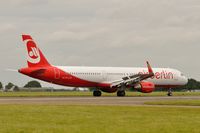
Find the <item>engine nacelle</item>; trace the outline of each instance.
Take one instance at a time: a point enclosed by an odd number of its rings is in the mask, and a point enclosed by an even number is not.
[[[134,86],[135,89],[140,92],[145,93],[150,93],[154,91],[155,89],[155,87],[154,83],[150,82],[142,82]]]

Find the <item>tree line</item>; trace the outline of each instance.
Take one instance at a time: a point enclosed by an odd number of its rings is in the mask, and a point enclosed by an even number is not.
[[[1,81],[0,84],[0,89],[2,90],[4,87],[5,91],[11,91],[9,90],[15,91],[19,91],[19,87],[16,85],[10,82],[6,85],[5,84],[5,88],[2,83]],[[30,81],[22,87],[26,88],[41,88],[42,87],[40,83],[38,81],[32,80],[34,81]]]

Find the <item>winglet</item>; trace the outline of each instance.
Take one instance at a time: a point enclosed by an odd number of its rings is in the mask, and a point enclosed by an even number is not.
[[[27,35],[23,34],[22,36],[22,40],[25,41],[26,40],[30,40],[28,39],[32,40],[32,37],[29,35]]]
[[[147,64],[147,66],[149,74],[154,74],[152,69],[148,61],[146,62]]]

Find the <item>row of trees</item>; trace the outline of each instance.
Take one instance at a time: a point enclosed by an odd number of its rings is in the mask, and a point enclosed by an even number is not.
[[[40,83],[37,81],[32,81],[28,82],[26,85],[23,86],[26,88],[33,88],[42,87]],[[6,85],[5,86],[5,90],[7,91],[13,89],[13,91],[19,91],[19,87],[16,85],[10,82]],[[4,87],[2,83],[0,81],[0,89],[3,89]]]

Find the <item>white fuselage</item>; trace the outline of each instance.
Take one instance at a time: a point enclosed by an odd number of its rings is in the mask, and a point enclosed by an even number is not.
[[[123,78],[124,77],[137,74],[143,74],[148,73],[148,72],[147,68],[139,68],[119,67],[91,67],[67,66],[56,66],[60,69],[71,75],[72,75],[81,79],[84,80],[91,82],[104,83],[111,83],[114,81],[116,81]],[[188,81],[186,77],[179,71],[175,69],[167,68],[153,68],[153,69],[155,76],[146,80],[147,81],[153,82],[155,85],[160,86],[174,86],[185,85]]]

